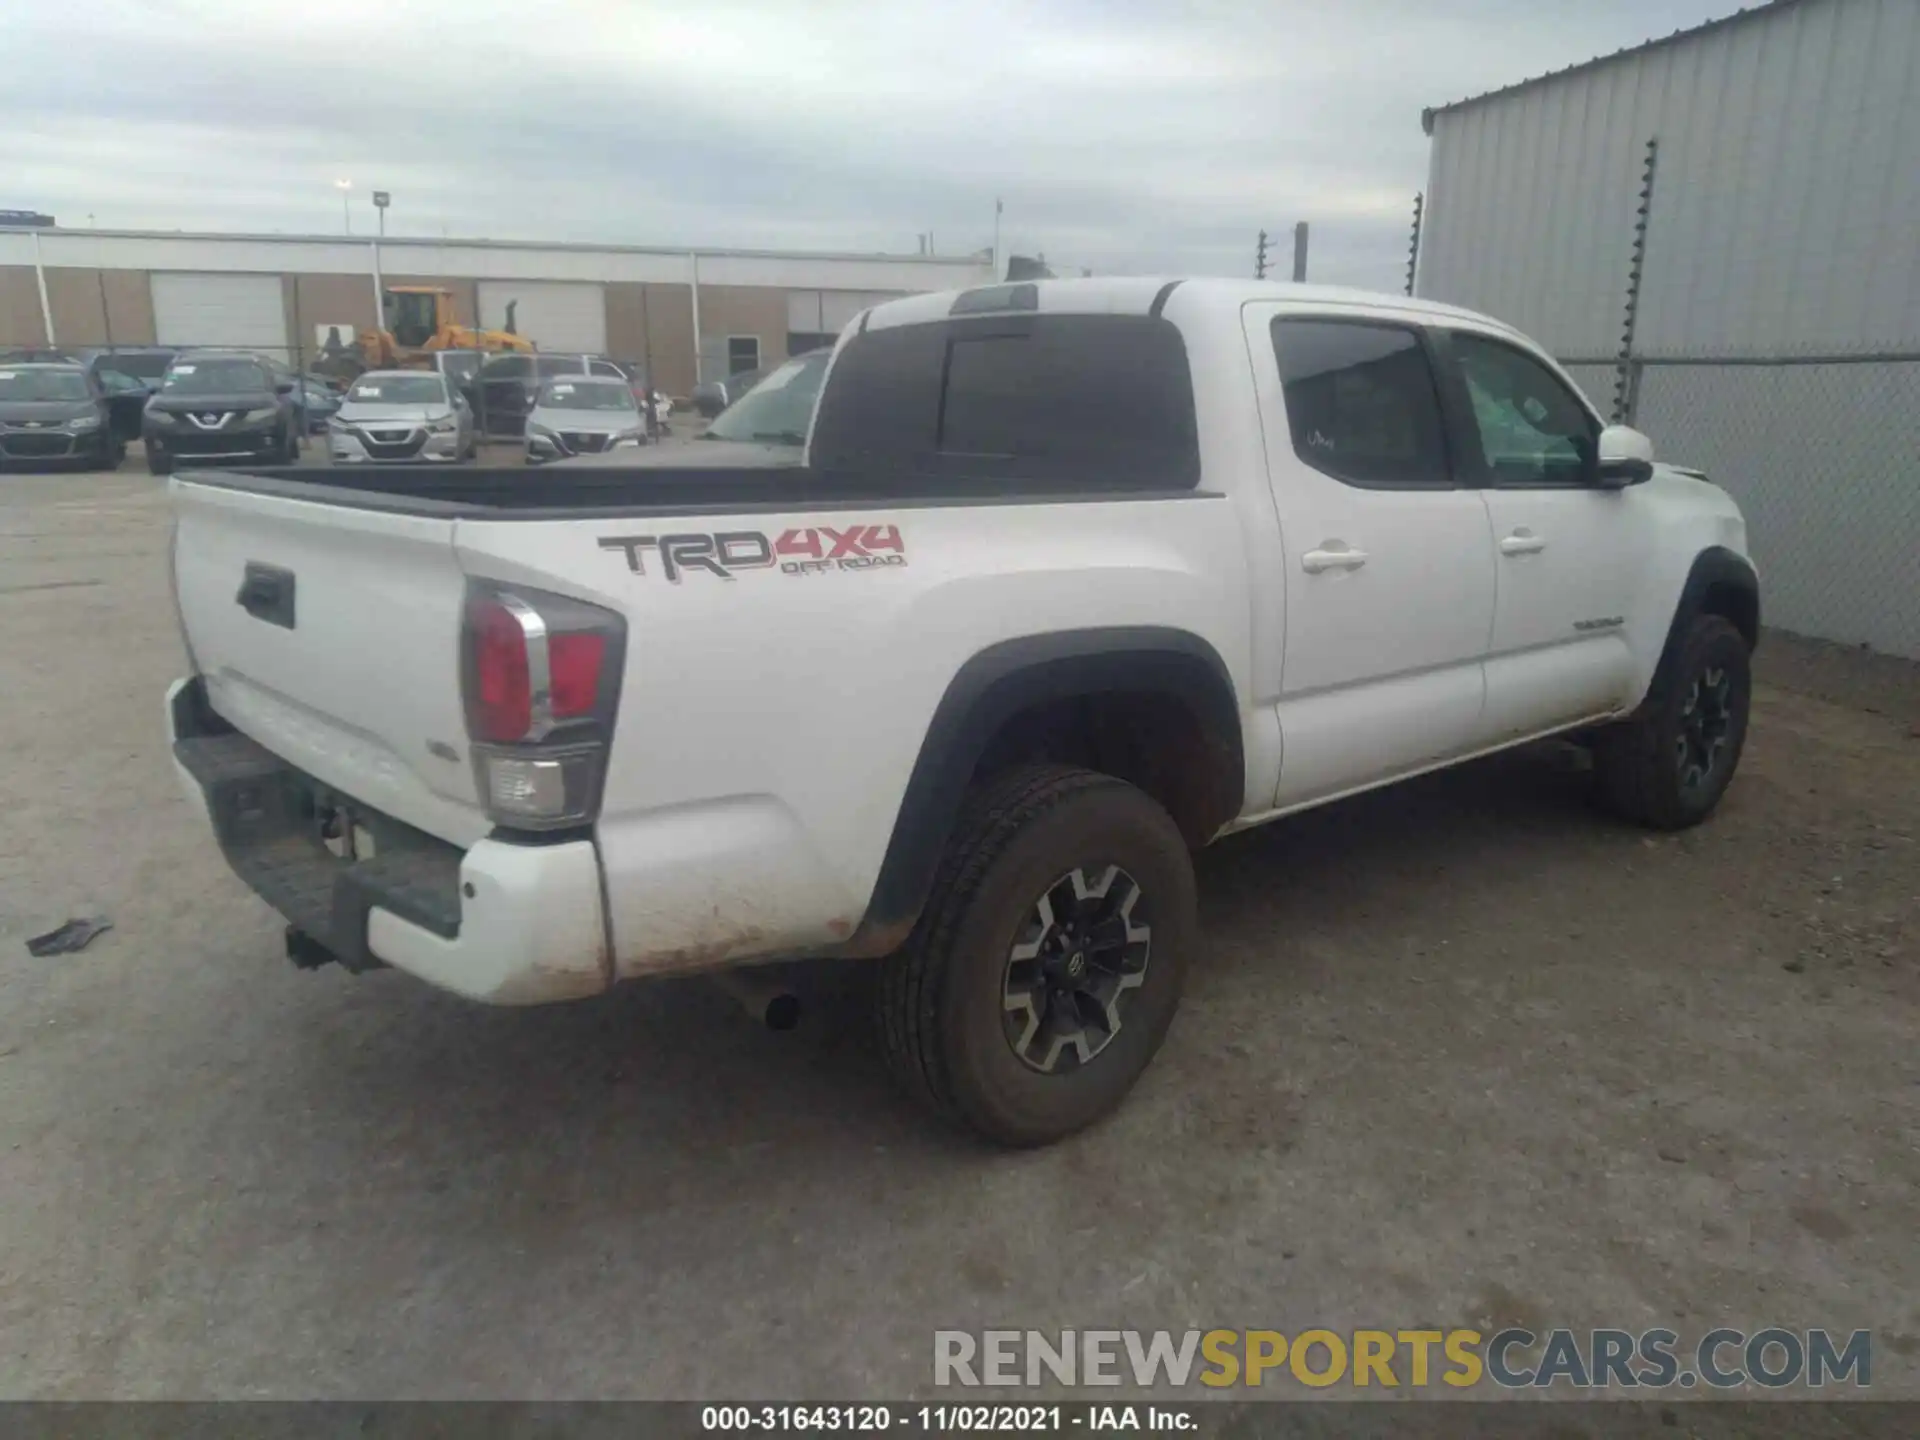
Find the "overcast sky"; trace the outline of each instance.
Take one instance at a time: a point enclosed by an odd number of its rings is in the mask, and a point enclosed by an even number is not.
[[[1006,248],[1101,272],[1246,273],[1256,231],[1313,222],[1313,279],[1391,287],[1399,283],[1414,192],[1424,186],[1427,152],[1419,111],[1730,12],[1731,0],[896,0],[513,0],[86,0],[84,20],[54,0],[1,0],[0,208],[40,208],[67,225],[338,233],[344,223],[336,178],[350,178],[355,233],[372,229],[371,189],[390,189],[392,233],[912,252],[924,230],[943,254],[989,245],[996,197],[1003,197]]]

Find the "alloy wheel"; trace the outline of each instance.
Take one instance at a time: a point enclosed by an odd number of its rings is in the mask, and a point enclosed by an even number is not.
[[[1022,1063],[1044,1074],[1066,1073],[1087,1064],[1105,1049],[1120,1031],[1134,993],[1144,982],[1151,953],[1152,933],[1147,902],[1138,882],[1119,866],[1077,868],[1056,879],[1034,903],[1008,956],[1003,983],[1003,1021],[1007,1041]]]
[[[1679,732],[1675,740],[1676,759],[1682,790],[1698,792],[1710,783],[1723,759],[1732,722],[1732,678],[1726,667],[1706,667],[1693,681],[1680,716]]]

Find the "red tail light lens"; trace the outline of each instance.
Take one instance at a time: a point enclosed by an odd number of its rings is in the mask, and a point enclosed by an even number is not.
[[[495,742],[512,742],[524,738],[532,727],[532,690],[526,631],[520,618],[498,597],[477,594],[468,603],[466,625],[469,650],[469,728],[473,739]]]
[[[556,720],[592,715],[596,706],[607,637],[598,633],[555,634],[548,642],[552,715]]]

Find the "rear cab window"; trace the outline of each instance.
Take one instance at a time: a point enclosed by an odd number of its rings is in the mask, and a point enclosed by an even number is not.
[[[859,333],[841,347],[815,418],[808,460],[816,470],[897,475],[906,489],[914,478],[1006,480],[1042,489],[1182,489],[1199,484],[1200,464],[1191,377],[1183,339],[1173,323],[1154,315],[1044,313],[962,316]]]

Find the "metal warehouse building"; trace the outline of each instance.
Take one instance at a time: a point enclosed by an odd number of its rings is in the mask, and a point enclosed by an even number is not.
[[[1768,622],[1793,631],[1920,658],[1920,0],[1776,0],[1720,21],[1426,113],[1433,148],[1415,281],[1416,293],[1490,312],[1529,332],[1563,359],[1595,402],[1651,434],[1661,457],[1702,467],[1740,499],[1762,575]]]
[[[503,328],[511,303],[516,330],[546,350],[594,352],[650,362],[657,386],[683,396],[700,380],[768,363],[832,337],[861,309],[896,295],[977,284],[993,278],[989,259],[794,253],[400,238],[305,237],[0,228],[0,346],[192,345],[242,347],[312,358],[333,330],[345,337],[375,324],[375,263],[386,284],[431,284],[449,289],[460,322]]]

